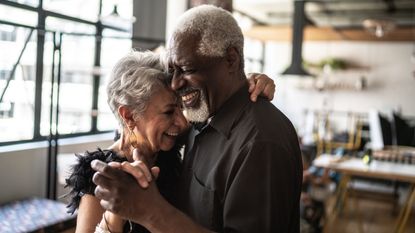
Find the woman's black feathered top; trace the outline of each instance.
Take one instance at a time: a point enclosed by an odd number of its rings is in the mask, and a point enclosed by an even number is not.
[[[127,159],[118,155],[114,150],[104,150],[98,149],[98,150],[91,152],[86,151],[84,155],[76,155],[78,160],[76,164],[72,168],[72,172],[68,179],[66,179],[66,187],[72,188],[69,194],[72,198],[68,206],[68,212],[73,214],[79,206],[81,198],[84,194],[89,194],[94,195],[94,191],[96,186],[92,181],[92,177],[95,172],[91,167],[91,162],[96,159],[109,163],[113,161],[118,162],[126,161]],[[181,167],[181,161],[178,145],[169,151],[159,151],[155,164],[155,166],[160,167],[160,173],[156,181],[159,190],[163,197],[173,205],[176,199],[173,192],[179,176]],[[147,232],[140,226],[134,223],[133,232]]]

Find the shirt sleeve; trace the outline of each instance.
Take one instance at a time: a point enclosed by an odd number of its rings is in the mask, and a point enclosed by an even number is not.
[[[224,232],[299,232],[299,201],[301,189],[302,167],[299,149],[286,146],[279,145],[274,141],[255,141],[242,149],[240,155],[245,157],[229,187],[225,200],[223,214],[224,228]]]

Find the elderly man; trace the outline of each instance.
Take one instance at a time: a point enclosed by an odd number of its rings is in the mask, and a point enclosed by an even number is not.
[[[183,167],[177,188],[177,202],[173,206],[162,197],[153,183],[145,190],[133,184],[135,180],[119,179],[127,188],[124,193],[99,189],[104,208],[142,225],[152,232],[299,232],[299,202],[302,177],[302,166],[299,146],[296,133],[289,120],[267,100],[260,99],[255,103],[250,101],[247,94],[248,87],[244,73],[243,50],[243,36],[234,18],[227,12],[219,8],[207,5],[190,9],[180,19],[171,39],[169,47],[169,69],[172,74],[171,86],[181,96],[186,118],[195,123],[190,132],[185,147]],[[94,168],[106,177],[116,177],[116,172],[93,165]],[[104,194],[108,191],[112,196]]]

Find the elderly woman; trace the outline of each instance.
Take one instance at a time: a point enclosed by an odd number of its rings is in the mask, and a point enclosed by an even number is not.
[[[99,199],[94,196],[95,185],[92,181],[93,171],[90,166],[92,160],[97,159],[126,171],[133,175],[144,189],[156,176],[156,182],[161,194],[170,202],[174,202],[173,193],[181,163],[179,150],[180,144],[175,139],[188,128],[188,123],[182,113],[179,100],[169,86],[167,74],[163,72],[163,67],[159,56],[151,52],[134,52],[124,57],[116,64],[107,87],[108,103],[122,129],[121,139],[116,142],[107,150],[99,150],[92,152],[87,152],[82,156],[78,156],[78,164],[74,166],[72,175],[67,179],[67,185],[71,187],[72,202],[68,206],[72,213],[78,208],[77,226],[76,232],[147,232],[144,228],[136,224],[126,221],[107,211],[101,207]],[[257,93],[263,91],[272,98],[275,86],[269,78],[254,76],[249,80],[252,84],[251,95],[255,100]],[[136,147],[139,151],[133,152]],[[147,167],[151,168],[150,172]]]
[[[142,155],[151,162],[150,166],[157,165],[163,170],[157,181],[160,190],[164,190],[163,194],[169,199],[167,184],[175,182],[171,178],[177,177],[174,173],[179,163],[179,153],[175,145],[177,136],[185,130],[188,124],[181,111],[177,97],[169,87],[167,76],[163,71],[159,57],[152,52],[134,52],[124,57],[116,64],[107,87],[108,101],[110,107],[119,122],[122,129],[122,138],[107,150],[99,150],[92,152],[88,152],[83,156],[78,156],[78,163],[74,168],[73,173],[66,182],[73,188],[71,192],[73,197],[69,207],[72,212],[78,207],[77,232],[94,232],[95,226],[101,221],[104,211],[100,205],[98,199],[93,196],[95,186],[92,182],[93,171],[90,167],[90,162],[95,159],[107,162],[115,161],[119,162],[126,161],[133,161],[132,154],[133,148],[139,148]],[[106,212],[104,221],[115,216]]]

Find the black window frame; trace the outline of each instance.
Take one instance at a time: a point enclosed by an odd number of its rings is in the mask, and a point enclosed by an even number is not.
[[[21,24],[0,19],[0,24],[3,24],[35,30],[37,39],[36,42],[37,43],[35,80],[34,123],[33,135],[32,139],[0,142],[0,146],[10,145],[31,142],[43,141],[48,140],[49,136],[42,136],[40,132],[41,113],[42,87],[44,76],[44,58],[45,32],[55,32],[45,29],[46,17],[53,17],[68,20],[74,22],[86,24],[94,26],[96,28],[95,32],[94,67],[101,67],[101,43],[103,30],[108,29],[123,32],[129,32],[125,29],[103,24],[99,20],[94,22],[43,9],[43,0],[39,0],[38,6],[36,7],[6,0],[0,0],[0,5],[4,5],[30,11],[37,13],[38,19],[38,23],[36,27]],[[85,132],[66,134],[59,134],[59,138],[66,138],[105,133],[111,132],[111,130],[98,130],[97,124],[98,114],[91,114],[91,126],[89,131]],[[91,113],[98,112],[98,100],[100,81],[100,75],[94,74],[93,77],[93,92]],[[102,4],[102,0],[101,1],[99,7],[99,14],[101,14]],[[134,40],[131,36],[129,39]]]

